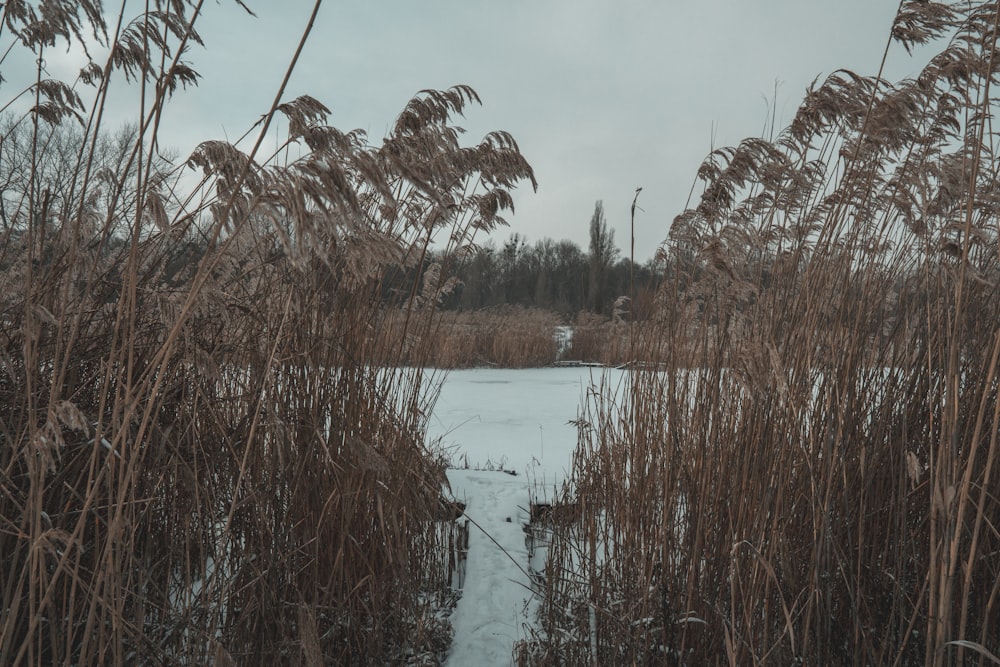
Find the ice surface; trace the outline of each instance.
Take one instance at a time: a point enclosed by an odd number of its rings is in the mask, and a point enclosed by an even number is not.
[[[472,522],[463,594],[451,618],[456,634],[447,664],[453,667],[511,665],[513,643],[526,636],[525,625],[533,619],[534,606],[526,572],[529,562],[523,527],[528,519],[528,506],[531,495],[548,497],[567,476],[577,438],[576,427],[568,422],[577,419],[586,390],[606,372],[608,382],[619,382],[623,372],[596,368],[547,368],[518,370],[498,369],[457,370],[448,374],[429,424],[429,436],[447,446],[457,466],[492,467],[494,471],[454,469],[447,472],[454,496],[467,503],[466,515]]]
[[[623,372],[614,369],[570,367],[565,368],[515,369],[476,369],[451,371],[446,378],[429,424],[429,439],[439,438],[451,453],[456,466],[461,467],[489,467],[514,471],[519,475],[537,475],[540,482],[544,476],[547,482],[560,481],[568,473],[577,439],[576,427],[569,423],[579,416],[581,400],[592,381],[596,382],[607,372],[609,381],[618,382]]]

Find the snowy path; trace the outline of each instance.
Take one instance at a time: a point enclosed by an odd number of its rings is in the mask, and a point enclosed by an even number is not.
[[[448,470],[453,497],[467,503],[466,515],[482,527],[471,526],[463,593],[451,617],[455,633],[451,652],[446,663],[449,667],[471,667],[506,666],[512,664],[514,643],[526,636],[525,625],[532,620],[534,611],[527,579],[528,555],[523,529],[531,494],[550,499],[554,488],[566,477],[578,434],[569,421],[575,419],[586,388],[604,371],[584,368],[551,368],[518,370],[486,369],[452,371],[448,374],[431,419],[429,438],[438,439],[451,450],[453,461],[472,467],[490,466],[518,473],[514,476],[496,471]],[[622,377],[619,371],[608,371],[613,379]]]
[[[481,665],[510,665],[514,642],[524,637],[524,625],[529,619],[531,613],[529,583],[522,569],[527,569],[528,558],[522,526],[527,520],[527,490],[524,478],[511,476],[501,472],[461,470],[450,470],[448,476],[455,496],[467,502],[466,515],[476,523],[470,526],[469,551],[466,567],[465,588],[452,616],[455,638],[447,665],[458,667]],[[483,531],[487,532],[499,545],[494,543]]]

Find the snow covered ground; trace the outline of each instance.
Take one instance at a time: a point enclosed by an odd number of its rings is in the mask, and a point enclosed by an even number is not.
[[[470,528],[464,590],[452,615],[455,637],[447,665],[457,666],[510,665],[514,643],[525,635],[523,627],[533,610],[527,572],[528,558],[522,526],[527,520],[527,492],[523,480],[497,471],[451,470],[448,477],[458,496],[467,498],[466,516],[474,523]]]
[[[591,382],[597,383],[605,372],[610,382],[620,382],[623,371],[590,367],[561,367],[530,369],[474,369],[449,371],[430,420],[428,436],[432,441],[438,439],[450,452],[456,467],[505,469],[527,476],[534,482],[557,483],[564,479],[569,469],[577,437],[576,428],[568,422],[577,418],[581,402]]]
[[[530,498],[551,498],[553,491],[567,477],[578,433],[570,421],[576,419],[587,388],[605,373],[609,382],[620,382],[623,372],[596,368],[548,368],[540,369],[478,369],[449,372],[429,424],[429,438],[445,444],[458,468],[447,472],[454,496],[467,504],[466,515],[472,523],[463,593],[451,618],[456,632],[447,665],[457,667],[511,664],[513,643],[526,636],[525,625],[533,619],[534,606],[528,580],[528,554],[523,527],[527,521]]]

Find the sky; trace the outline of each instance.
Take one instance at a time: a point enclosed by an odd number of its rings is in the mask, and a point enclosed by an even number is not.
[[[492,130],[509,130],[534,169],[540,187],[536,193],[527,184],[515,193],[516,213],[507,216],[511,226],[494,234],[499,244],[515,231],[532,243],[544,237],[572,240],[585,249],[595,202],[600,199],[623,256],[629,253],[631,202],[637,187],[642,187],[635,224],[636,260],[645,262],[667,236],[672,219],[685,208],[698,166],[711,149],[763,134],[773,112],[779,128],[790,120],[810,83],[842,67],[868,75],[878,71],[898,2],[889,0],[621,0],[616,2],[593,0],[382,0],[329,2],[324,2],[284,98],[308,94],[332,109],[330,123],[342,130],[363,129],[377,145],[408,100],[421,89],[470,84],[484,101],[458,120],[470,145]],[[159,140],[185,157],[203,139],[237,139],[268,109],[306,25],[313,3],[306,0],[244,0],[257,16],[249,16],[232,0],[207,0],[199,29],[206,46],[193,48],[186,59],[202,76],[199,86],[176,93],[168,108]],[[887,72],[892,79],[915,75],[922,65],[893,44]],[[79,54],[61,49],[46,54],[47,68],[55,76],[79,70]],[[111,121],[125,122],[135,105],[134,91],[113,100]],[[138,12],[143,3],[130,0],[125,13]]]

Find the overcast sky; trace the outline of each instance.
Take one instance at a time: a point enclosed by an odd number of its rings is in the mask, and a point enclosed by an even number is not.
[[[587,228],[596,200],[601,200],[622,252],[628,253],[629,208],[635,188],[642,186],[636,234],[636,259],[647,260],[666,236],[672,218],[684,208],[696,168],[712,146],[728,145],[762,132],[770,104],[775,104],[780,126],[790,119],[810,81],[843,67],[868,75],[877,72],[897,4],[895,0],[623,0],[618,2],[589,0],[378,0],[347,2],[325,2],[286,94],[287,100],[307,92],[332,110],[331,123],[343,130],[363,128],[377,144],[409,98],[420,89],[469,84],[482,96],[483,107],[469,109],[461,124],[471,144],[493,129],[510,130],[535,170],[540,189],[518,191],[510,228],[496,233],[499,242],[516,231],[532,242],[546,236],[587,245]],[[193,49],[187,58],[203,78],[198,88],[178,93],[170,104],[160,140],[186,156],[201,139],[238,137],[268,109],[313,6],[306,0],[244,0],[258,17],[247,16],[232,0],[209,0],[199,29],[207,45]],[[920,65],[894,45],[888,70],[892,78],[916,74]],[[50,52],[45,60],[54,76],[78,66],[71,56]]]

